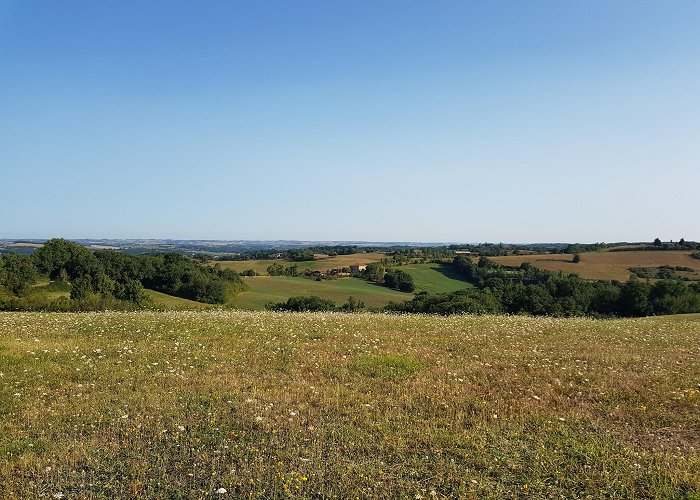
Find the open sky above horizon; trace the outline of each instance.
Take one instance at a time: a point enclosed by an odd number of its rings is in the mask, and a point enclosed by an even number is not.
[[[300,240],[574,242],[700,239],[700,1],[326,1],[66,1],[0,0],[0,238],[135,238]]]

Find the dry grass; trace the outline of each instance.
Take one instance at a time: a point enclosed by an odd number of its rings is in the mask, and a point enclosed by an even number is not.
[[[215,311],[63,314],[0,313],[0,490],[5,498],[69,497],[73,498],[124,497],[193,498],[215,495],[223,487],[228,497],[532,498],[697,498],[700,487],[700,322],[692,316],[680,319],[652,318],[614,321],[512,317],[445,317]]]
[[[578,264],[571,263],[572,255],[550,254],[496,257],[491,258],[498,264],[516,266],[526,262],[545,270],[557,272],[574,273],[585,279],[627,281],[631,274],[628,269],[634,267],[656,268],[663,265],[676,266],[681,266],[695,269],[696,279],[700,279],[700,260],[691,257],[689,251],[633,251],[615,252],[606,251],[581,253],[581,260]]]

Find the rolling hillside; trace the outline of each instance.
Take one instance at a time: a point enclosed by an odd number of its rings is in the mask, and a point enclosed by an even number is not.
[[[585,279],[627,281],[631,275],[629,268],[657,268],[664,265],[686,267],[694,269],[695,273],[689,273],[689,277],[700,281],[700,259],[691,258],[689,251],[621,251],[617,252],[606,251],[581,253],[581,261],[576,264],[571,262],[572,256],[563,254],[528,255],[496,257],[491,258],[498,264],[516,266],[526,262],[545,270],[557,272],[574,273]]]
[[[413,277],[416,292],[423,291],[427,291],[431,293],[448,293],[467,288],[473,288],[473,285],[468,282],[463,280],[457,272],[448,264],[428,263],[430,264],[414,264],[401,266],[396,268],[409,273]]]
[[[271,265],[275,263],[285,266],[297,265],[299,270],[318,270],[323,271],[336,268],[348,267],[354,264],[366,265],[370,263],[379,261],[388,257],[386,253],[373,252],[344,255],[340,255],[333,257],[318,255],[314,261],[293,262],[285,259],[259,260],[235,261],[220,261],[209,263],[209,265],[219,264],[223,269],[235,269],[238,273],[251,269],[262,275],[267,274],[267,268]]]
[[[250,289],[234,297],[227,305],[242,309],[263,309],[266,302],[282,302],[293,296],[307,295],[316,295],[322,298],[334,301],[338,305],[342,304],[351,296],[362,301],[369,307],[381,307],[392,301],[399,302],[411,299],[413,295],[389,289],[358,278],[342,278],[331,280],[315,281],[307,278],[275,276],[259,276],[243,278]]]

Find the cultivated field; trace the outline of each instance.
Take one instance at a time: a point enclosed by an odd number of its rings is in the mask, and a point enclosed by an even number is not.
[[[700,322],[694,317],[608,320],[501,317],[442,317],[213,311],[63,314],[0,313],[0,488],[5,498],[91,498],[144,497],[177,498],[220,497],[303,498],[697,498],[700,493]]]
[[[495,257],[491,258],[498,264],[516,266],[524,262],[528,262],[537,267],[550,271],[562,271],[566,273],[575,273],[586,279],[627,281],[631,274],[628,269],[632,267],[656,268],[663,265],[688,267],[695,270],[694,275],[689,277],[700,280],[700,259],[692,258],[689,251],[631,251],[617,252],[606,251],[602,252],[588,252],[580,254],[582,259],[578,264],[571,263],[572,255],[551,254]]]
[[[348,297],[352,296],[362,301],[369,307],[381,307],[386,305],[390,302],[401,302],[411,299],[414,295],[390,289],[358,278],[347,277],[330,280],[316,281],[308,278],[276,276],[244,277],[245,283],[249,285],[250,289],[235,296],[227,305],[242,309],[263,309],[266,302],[283,302],[294,296],[302,296],[315,295],[325,299],[334,301],[338,306],[347,301]]]
[[[314,261],[294,262],[284,259],[262,260],[232,261],[219,261],[210,263],[210,265],[218,264],[225,269],[235,269],[238,273],[251,269],[260,274],[267,274],[267,268],[272,264],[277,263],[285,267],[294,265],[298,266],[299,271],[307,270],[316,270],[323,271],[331,269],[347,267],[354,264],[365,265],[370,263],[379,261],[388,257],[386,253],[373,252],[344,255],[340,255],[333,257],[324,256],[319,254]]]

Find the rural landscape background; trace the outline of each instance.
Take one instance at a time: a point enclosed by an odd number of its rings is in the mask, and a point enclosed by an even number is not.
[[[0,312],[0,418],[8,431],[0,437],[0,487],[8,497],[200,497],[226,495],[272,498],[305,497],[536,497],[697,498],[700,482],[700,362],[700,244],[691,241],[606,244],[464,245],[427,246],[300,243],[52,241],[2,241],[0,306],[9,312]]]
[[[104,498],[410,498],[700,499],[700,146],[700,3],[691,0],[488,1],[189,1],[0,0],[0,498],[95,499]]]

